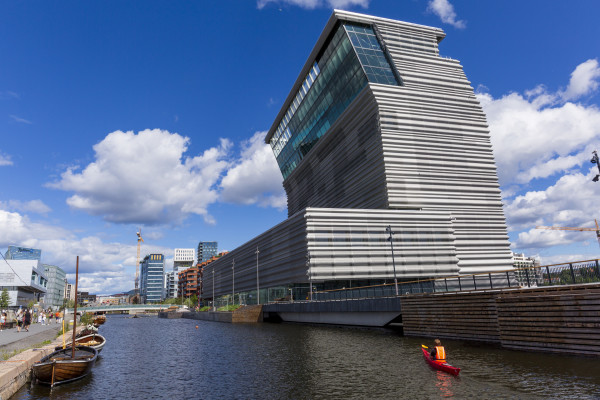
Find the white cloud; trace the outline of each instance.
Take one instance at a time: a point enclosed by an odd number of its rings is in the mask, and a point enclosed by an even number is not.
[[[499,180],[502,186],[508,186],[514,184],[525,184],[536,178],[544,178],[589,163],[592,151],[600,139],[600,109],[594,105],[577,104],[570,102],[563,104],[557,104],[558,94],[548,92],[543,86],[539,86],[524,95],[512,93],[495,100],[490,94],[481,93],[477,95],[487,116],[491,134],[491,138],[498,167]]]
[[[599,87],[598,79],[600,79],[600,68],[597,59],[590,59],[576,67],[576,69],[572,72],[570,81],[568,87],[561,93],[561,97],[565,100],[574,100],[593,92]]]
[[[13,163],[10,156],[0,153],[0,166],[8,166],[13,165]]]
[[[20,201],[16,200],[10,200],[4,203],[0,201],[0,206],[8,210],[36,213],[39,214],[48,214],[52,209],[40,200],[33,200],[25,202]]]
[[[307,9],[313,9],[325,7],[330,8],[338,8],[342,9],[357,6],[367,9],[370,1],[371,0],[257,0],[257,8],[262,9],[270,4],[282,4],[296,6]]]
[[[63,228],[37,223],[18,213],[4,210],[0,207],[0,251],[4,252],[8,245],[17,245],[42,249],[42,263],[59,266],[66,272],[69,282],[73,283],[75,279],[76,256],[80,256],[79,265],[79,290],[100,294],[108,294],[128,291],[134,288],[135,266],[137,251],[137,244],[125,245],[118,243],[109,243],[102,241],[99,237],[90,236],[79,238]],[[157,246],[150,246],[143,243],[142,254],[155,253],[161,253],[166,254],[173,250]],[[7,267],[1,259],[0,271]]]
[[[600,196],[600,185],[595,185],[591,180],[593,173],[592,168],[588,174],[575,173],[563,176],[553,185],[544,190],[528,192],[518,196],[512,201],[506,201],[505,211],[510,231],[517,231],[524,228],[529,230],[525,232],[520,232],[514,246],[520,249],[534,249],[568,244],[592,239],[595,235],[593,231],[581,232],[575,231],[545,230],[533,229],[536,226],[577,227],[592,228],[596,227],[593,220],[597,216],[593,214],[598,211],[597,200]]]
[[[430,0],[428,4],[427,10],[434,13],[435,15],[439,16],[442,22],[449,24],[457,28],[462,29],[466,28],[466,22],[463,20],[457,20],[457,16],[455,12],[452,4],[447,0]]]
[[[28,124],[31,124],[34,123],[26,119],[19,117],[15,115],[9,115],[11,119],[12,119],[16,122]]]
[[[94,146],[95,160],[78,173],[75,167],[66,170],[59,181],[48,184],[52,188],[76,192],[66,201],[71,207],[95,215],[100,215],[108,222],[152,224],[179,223],[190,214],[202,215],[207,223],[214,222],[207,210],[208,206],[216,201],[218,196],[215,186],[228,163],[225,159],[231,143],[227,140],[222,138],[220,146],[206,150],[202,155],[191,157],[184,157],[190,139],[175,133],[156,129],[142,131],[138,133],[117,131],[110,133],[99,143]]]
[[[270,146],[263,141],[266,132],[256,132],[251,139],[243,143],[240,158],[221,181],[221,200],[232,203],[241,204],[257,204],[261,206],[269,206],[284,210],[287,204],[282,185],[283,179]]]

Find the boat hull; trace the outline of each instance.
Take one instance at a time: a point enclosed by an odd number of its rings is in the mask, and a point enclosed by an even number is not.
[[[33,365],[33,374],[39,383],[50,385],[56,385],[71,382],[82,378],[89,374],[95,364],[97,357],[97,351],[91,347],[81,346],[77,346],[76,351],[75,358],[72,358],[72,349],[62,349],[54,352]]]
[[[87,346],[96,349],[99,353],[103,348],[107,340],[102,335],[96,334],[92,334],[90,335],[82,336],[76,338],[76,346]],[[63,346],[58,346],[54,349],[57,351],[63,349]],[[71,342],[66,344],[67,349],[71,347]]]
[[[441,362],[434,360],[432,360],[430,355],[428,351],[423,348],[422,347],[423,355],[426,361],[432,368],[443,371],[456,376],[460,373],[461,368],[451,366],[451,365],[445,362]]]

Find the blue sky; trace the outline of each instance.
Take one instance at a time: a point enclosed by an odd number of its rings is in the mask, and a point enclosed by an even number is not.
[[[80,255],[80,288],[104,295],[132,289],[135,272],[136,231],[140,226],[145,240],[141,253],[160,252],[167,256],[169,269],[174,248],[196,248],[198,241],[218,241],[220,250],[231,250],[286,218],[282,179],[269,150],[262,141],[334,8],[440,27],[448,34],[440,45],[440,55],[460,60],[488,115],[513,250],[540,257],[543,263],[599,257],[600,249],[593,233],[533,230],[536,225],[581,226],[592,227],[594,218],[599,218],[600,183],[590,182],[596,171],[590,161],[594,149],[600,150],[599,59],[600,3],[593,1],[560,2],[556,1],[338,0],[248,0],[179,2],[149,1],[3,1],[0,9],[0,252],[11,244],[42,248],[42,262],[61,266],[74,280],[75,256]]]

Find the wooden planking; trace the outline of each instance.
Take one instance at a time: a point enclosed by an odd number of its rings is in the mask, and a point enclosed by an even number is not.
[[[516,289],[500,291],[414,295],[402,296],[402,315],[405,335],[412,336],[439,337],[500,343],[503,347],[518,350],[534,351],[592,356],[600,356],[600,284],[586,284],[555,287]]]
[[[431,295],[402,296],[402,318],[404,334],[408,336],[424,336],[474,340],[492,342],[499,342],[499,336],[497,322],[498,321],[494,293],[463,293],[450,295],[446,294]]]
[[[515,349],[550,352],[600,356],[600,285],[571,285],[562,287],[548,288],[536,290],[531,289],[513,292],[502,293],[496,300],[499,318],[498,323],[501,343],[503,347]]]

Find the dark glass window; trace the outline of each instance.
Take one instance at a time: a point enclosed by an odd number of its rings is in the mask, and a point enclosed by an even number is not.
[[[293,103],[284,116],[270,142],[283,176],[285,180],[317,142],[329,129],[360,92],[369,82],[392,85],[399,85],[394,73],[372,27],[346,22],[338,26],[330,37],[298,92]]]

